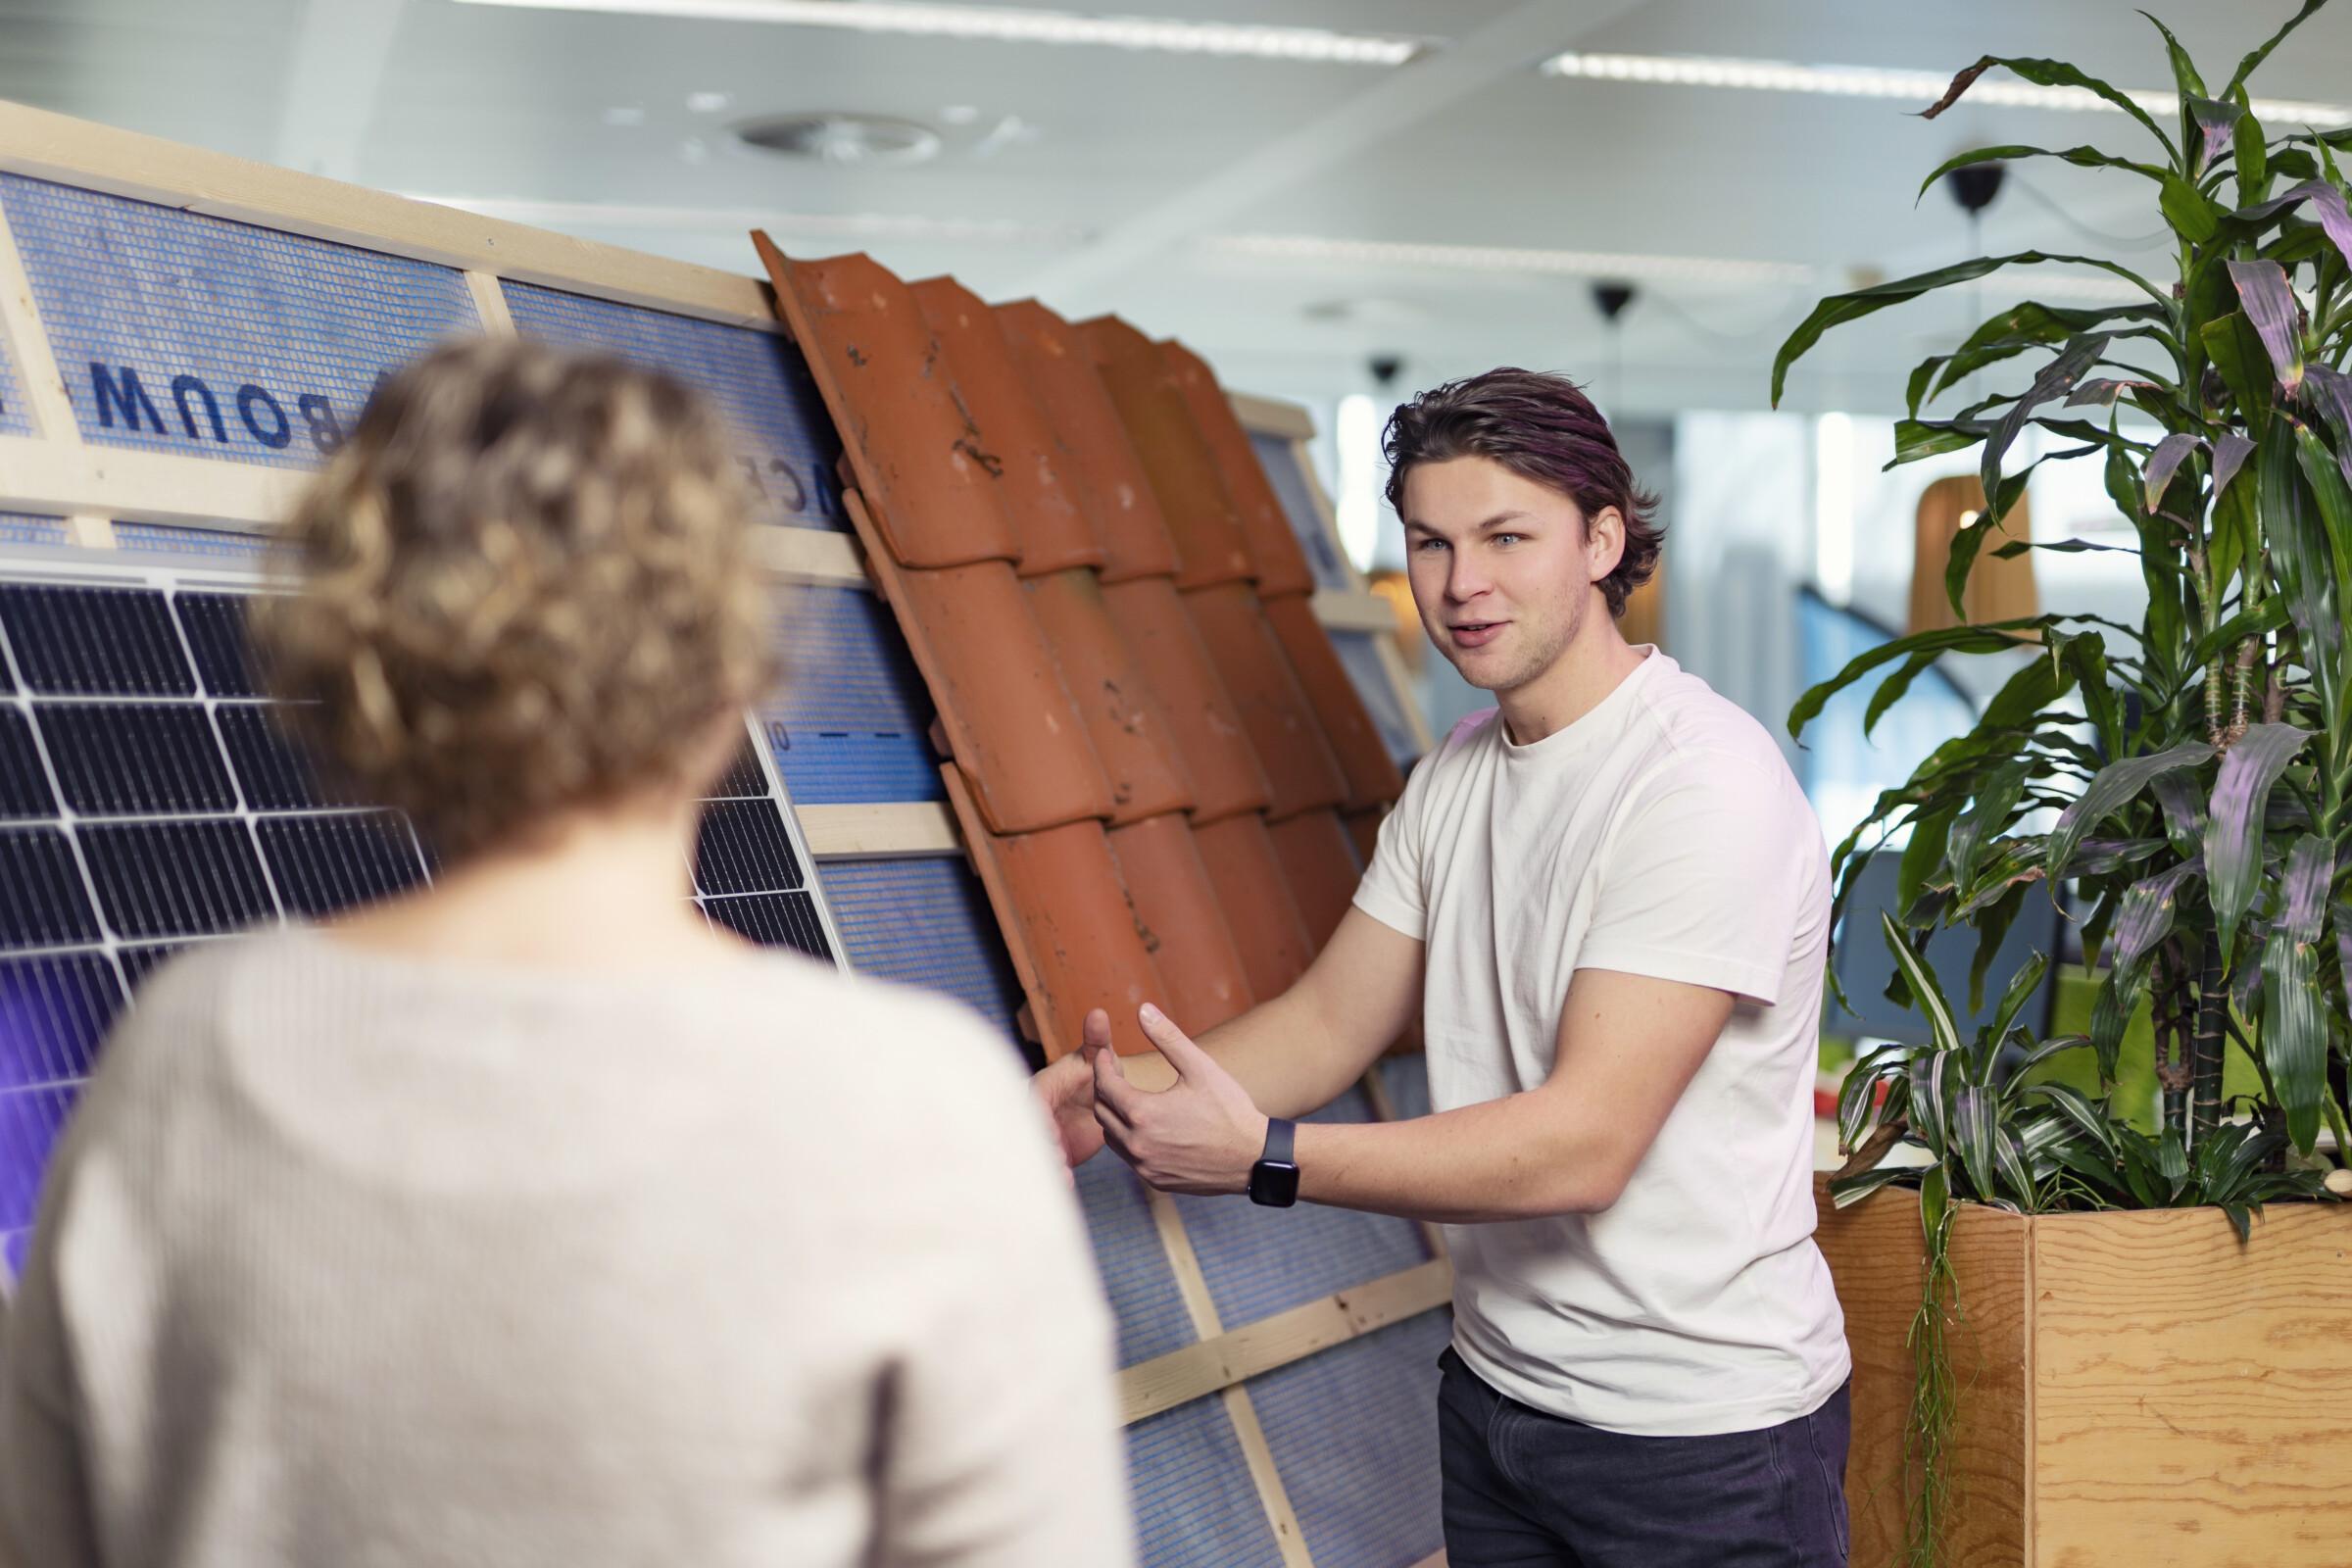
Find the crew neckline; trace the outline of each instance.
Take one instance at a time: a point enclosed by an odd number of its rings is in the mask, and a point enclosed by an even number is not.
[[[1511,739],[1506,720],[1497,708],[1494,722],[1505,758],[1528,761],[1583,751],[1614,734],[1622,725],[1621,711],[1632,705],[1634,692],[1667,657],[1654,645],[1639,645],[1648,650],[1641,661],[1601,701],[1574,721],[1536,742],[1521,744]]]

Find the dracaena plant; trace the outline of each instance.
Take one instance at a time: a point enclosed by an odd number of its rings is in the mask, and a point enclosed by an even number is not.
[[[2352,944],[2343,845],[2352,828],[2352,655],[2342,617],[2352,593],[2352,217],[2336,160],[2352,131],[2260,122],[2246,78],[2324,0],[2311,0],[2216,89],[2160,22],[2179,91],[2175,117],[2059,61],[1987,57],[1958,74],[1932,119],[1994,66],[2036,83],[2084,88],[2129,116],[2152,149],[1987,147],[1948,161],[1921,188],[1970,164],[2048,157],[2144,181],[2176,242],[2176,275],[2148,277],[2106,259],[2027,252],[1979,260],[1824,300],[1778,352],[1772,391],[1829,327],[2004,268],[2069,262],[2113,273],[2134,296],[2097,309],[2020,303],[1913,370],[1895,463],[1979,447],[1986,507],[1953,541],[1945,585],[1956,612],[1971,568],[2042,460],[2103,461],[2106,491],[2133,526],[2149,605],[2138,626],[2063,613],[1917,633],[1869,652],[1800,700],[1788,721],[1798,735],[1836,692],[1891,663],[1866,711],[1867,728],[1944,654],[2030,653],[1967,735],[1943,744],[1837,849],[1841,910],[1870,853],[1907,826],[1887,940],[1899,961],[1889,994],[1929,1018],[1931,1045],[1883,1049],[1857,1065],[1841,1102],[1841,1139],[1859,1153],[1836,1188],[1848,1200],[1893,1178],[1876,1162],[1897,1137],[1935,1156],[1938,1192],[2021,1208],[2222,1204],[2238,1227],[2265,1199],[2317,1192],[2317,1177],[2281,1168],[2286,1147],[2308,1155],[2324,1123],[2343,1129],[2327,1065],[2352,1035],[2343,981]],[[2077,890],[2086,962],[2105,965],[2087,1038],[2039,1043],[2010,1026],[2025,993],[2013,986],[1990,1026],[1966,1042],[1924,956],[1935,928],[1966,923],[1979,933],[1972,996],[2025,900]],[[2030,1065],[2080,1047],[2112,1085],[2128,1022],[2144,1000],[2151,1006],[2161,1120],[2153,1137],[2128,1124],[2104,1097],[2034,1081]],[[2025,359],[2007,389],[1936,416],[1934,406],[1989,368]],[[2258,1069],[2259,1093],[2225,1104],[2223,1058],[2234,1045]],[[2009,462],[2029,424],[2069,443],[2031,464]],[[1993,554],[2101,547],[2012,541]],[[2158,427],[2144,438],[2121,420],[2127,408]]]

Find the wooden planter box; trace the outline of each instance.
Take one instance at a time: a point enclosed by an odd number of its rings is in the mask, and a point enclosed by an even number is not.
[[[2283,1203],[2271,1205],[2243,1247],[2218,1209],[2022,1217],[1972,1203],[1956,1218],[1951,1249],[1963,1321],[1951,1339],[1959,1398],[1952,1473],[1957,1494],[1942,1563],[1977,1568],[2073,1568],[2077,1565],[2340,1565],[2352,1560],[2352,1204]],[[1924,1250],[1916,1193],[1888,1189],[1840,1213],[1818,1183],[1821,1246],[1836,1279],[1854,1363],[1852,1446],[1847,1481],[1855,1568],[1883,1568],[1896,1559],[1903,1538],[1902,1431],[1915,1376],[1907,1335],[1923,1291]]]

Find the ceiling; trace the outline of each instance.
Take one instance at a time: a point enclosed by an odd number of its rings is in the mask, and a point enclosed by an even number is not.
[[[2135,147],[2142,134],[2121,116],[1968,105],[1927,122],[1904,102],[1547,77],[1536,66],[1561,49],[1951,71],[1984,53],[2058,56],[2132,88],[2170,85],[2159,41],[2127,0],[1116,0],[1120,14],[1304,25],[1425,38],[1434,46],[1398,69],[886,35],[808,26],[496,7],[440,0],[0,0],[0,97],[731,270],[754,270],[745,228],[759,220],[801,255],[866,249],[909,278],[950,270],[991,299],[1034,293],[1070,315],[1111,310],[1196,345],[1233,385],[1322,400],[1373,387],[1372,360],[1400,359],[1399,390],[1507,362],[1571,371],[1628,413],[1764,407],[1772,350],[1819,294],[1963,259],[1973,244],[1963,211],[1940,190],[1914,201],[1920,177],[1953,151],[1993,142]],[[1984,218],[1983,244],[2137,258],[2169,276],[2162,249],[2129,245],[2159,226],[2146,186],[2130,175],[2027,165]],[[1764,279],[1642,276],[1614,341],[1592,303],[1593,276],[1235,245],[1237,235],[1763,262],[1810,270]],[[1967,300],[1926,301],[1836,334],[1790,384],[1789,407],[1891,412],[1908,365],[1957,333]],[[753,152],[728,135],[742,121],[802,110],[906,118],[939,133],[940,154],[910,167],[835,166]],[[2352,74],[2352,3],[2309,23],[2255,82],[2268,96],[2329,100]],[[2185,45],[2221,74],[2293,9],[2287,0],[2197,0],[2168,7]]]

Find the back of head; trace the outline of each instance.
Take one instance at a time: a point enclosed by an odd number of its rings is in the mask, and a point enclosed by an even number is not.
[[[719,715],[755,697],[768,679],[762,585],[723,433],[706,407],[673,380],[604,358],[569,354],[526,342],[474,340],[442,346],[386,382],[282,531],[284,564],[301,589],[256,602],[252,633],[266,679],[330,770],[366,799],[406,810],[444,857],[455,860],[515,835],[546,816],[671,782]]]

